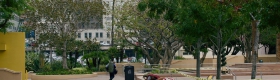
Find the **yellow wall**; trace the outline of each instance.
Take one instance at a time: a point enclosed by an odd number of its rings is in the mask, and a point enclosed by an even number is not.
[[[2,33],[0,33],[0,45],[6,44],[6,50],[0,50],[0,68],[7,68],[12,70],[17,71],[22,73],[22,79],[26,79],[25,70],[25,33],[21,32],[7,32],[6,34]]]

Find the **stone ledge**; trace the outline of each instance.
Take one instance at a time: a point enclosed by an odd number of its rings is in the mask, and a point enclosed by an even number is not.
[[[22,72],[18,72],[5,68],[0,68],[0,71],[5,71],[15,74],[20,74]]]
[[[66,80],[70,79],[85,78],[89,78],[96,77],[99,75],[97,73],[94,73],[90,74],[80,74],[66,75],[40,75],[32,74],[31,76],[31,80]]]

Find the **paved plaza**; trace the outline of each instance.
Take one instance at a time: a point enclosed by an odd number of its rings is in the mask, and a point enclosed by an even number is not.
[[[109,76],[107,75],[98,75],[98,77],[89,78],[75,79],[69,79],[72,80],[109,80]],[[280,75],[264,75],[262,76],[263,79],[262,80],[280,80],[279,78],[280,78],[279,76],[280,76]],[[237,79],[235,80],[250,80],[250,76],[237,76]],[[172,77],[176,80],[195,80],[195,79],[184,77]],[[113,79],[116,80],[124,80],[124,77],[122,75],[118,75]],[[261,76],[258,76],[255,78],[260,79],[261,77]],[[205,78],[207,77],[202,77]]]

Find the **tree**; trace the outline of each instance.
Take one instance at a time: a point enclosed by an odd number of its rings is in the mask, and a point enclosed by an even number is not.
[[[207,1],[195,0],[197,1],[191,0],[178,0],[174,1],[166,0],[145,0],[147,1],[142,1],[139,5],[139,9],[143,11],[147,8],[149,9],[148,13],[150,17],[157,18],[159,18],[160,15],[165,14],[164,17],[166,20],[170,21],[174,24],[179,36],[185,39],[195,40],[197,40],[197,48],[196,53],[198,54],[197,57],[200,57],[199,53],[201,46],[206,43],[202,43],[203,37],[207,41],[212,41],[208,43],[210,43],[215,47],[213,51],[217,54],[217,79],[220,79],[220,72],[221,64],[220,59],[221,59],[220,55],[223,54],[224,47],[226,46],[236,32],[236,31],[242,27],[242,20],[240,17],[242,14],[235,13],[234,8],[236,6],[232,6],[230,1],[221,2],[214,0]],[[199,71],[200,67],[200,59],[197,59],[197,77],[200,77]],[[189,41],[185,40],[185,43],[189,43],[187,42]],[[193,43],[191,40],[190,42]]]
[[[176,36],[173,27],[172,29],[173,24],[171,22],[164,20],[162,15],[159,19],[157,19],[149,18],[147,14],[145,12],[141,12],[137,9],[137,5],[138,1],[133,2],[132,0],[131,2],[127,2],[122,6],[122,10],[119,10],[115,11],[116,25],[120,25],[118,26],[119,31],[124,39],[132,45],[139,47],[143,52],[147,58],[150,64],[158,64],[160,59],[164,66],[169,66],[175,54],[183,44],[181,40]],[[149,49],[153,50],[152,55],[150,55],[148,49]],[[136,42],[138,43],[136,44],[131,42],[131,41]]]
[[[86,63],[89,69],[91,69],[93,67],[95,67],[99,68],[100,61],[106,56],[105,52],[101,51],[101,46],[97,40],[95,39],[91,40],[89,39],[88,38],[86,42],[85,40],[84,47],[83,46],[85,53],[83,57],[84,60],[85,58],[86,62]],[[90,60],[91,58],[92,66],[92,67],[91,66],[89,59]]]
[[[63,54],[63,67],[64,69],[68,69],[67,62],[67,45],[70,44],[69,41],[76,38],[76,33],[91,26],[97,28],[102,26],[91,25],[89,24],[93,21],[97,21],[98,25],[102,23],[102,16],[104,12],[103,10],[104,8],[102,4],[101,0],[87,1],[81,1],[65,0],[61,1],[57,0],[43,0],[41,1],[32,1],[32,6],[37,9],[34,10],[36,11],[29,11],[26,15],[28,19],[26,26],[30,28],[31,29],[35,29],[38,36],[41,36],[41,34],[48,34],[49,38],[41,42],[51,41],[47,43],[55,43],[54,47],[58,50],[62,50]],[[41,47],[40,45],[38,46]]]
[[[114,47],[110,47],[107,52],[107,54],[110,56],[108,56],[111,61],[114,61],[114,59],[117,55],[118,57],[118,49],[117,48],[113,46]]]
[[[29,4],[30,0],[1,0],[0,3],[1,4],[0,11],[1,12],[0,19],[0,32],[6,32],[6,28],[10,26],[11,25],[12,25],[11,21],[10,23],[9,20],[14,18],[14,16],[21,16],[21,14],[25,11],[29,9],[33,9],[29,6],[28,2]]]
[[[280,25],[278,20],[276,19],[279,18],[280,18],[279,12],[280,2],[277,0],[272,0],[268,1],[264,0],[249,0],[247,4],[242,6],[247,13],[248,14],[249,14],[251,18],[252,24],[253,37],[254,45],[252,49],[253,55],[252,64],[253,64],[252,68],[252,72],[251,79],[255,79],[256,73],[256,61],[257,55],[256,51],[258,46],[257,44],[259,43],[259,35],[260,31],[268,27],[277,28],[277,32],[279,29],[279,25]],[[278,53],[280,49],[278,44],[280,41],[279,39],[278,41],[279,36],[280,36],[278,32],[277,37],[277,44],[278,48],[276,49]]]

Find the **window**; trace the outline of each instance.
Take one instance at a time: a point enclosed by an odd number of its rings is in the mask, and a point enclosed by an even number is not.
[[[110,44],[110,41],[107,41],[107,44]]]
[[[91,40],[92,36],[92,33],[89,33],[89,37]]]
[[[100,41],[101,44],[103,44],[103,41]]]
[[[96,32],[96,38],[98,38],[99,34],[98,36],[98,32]]]
[[[111,33],[107,32],[107,38],[110,38],[110,34]]]
[[[81,33],[78,33],[78,38],[81,38]]]
[[[88,33],[84,33],[86,39],[87,37],[88,39],[87,34]]]
[[[100,38],[103,38],[103,34],[104,33],[100,32]]]

